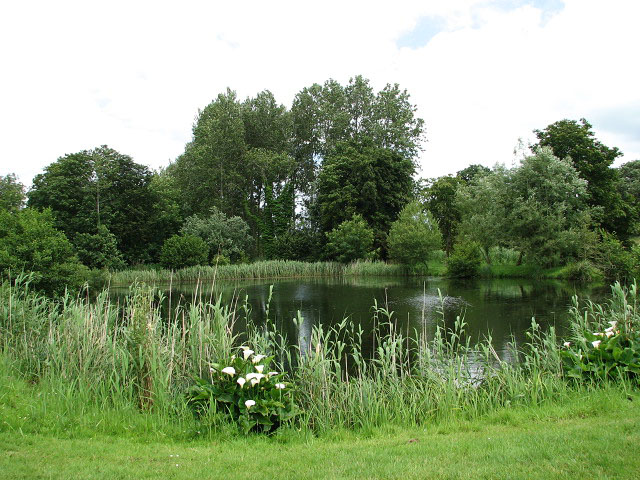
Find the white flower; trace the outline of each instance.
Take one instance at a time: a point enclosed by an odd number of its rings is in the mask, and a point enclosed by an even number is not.
[[[563,343],[564,347],[568,347],[566,348],[570,347],[571,343],[572,342],[567,342],[569,341]]]
[[[254,352],[254,351],[249,349],[245,349],[243,352],[244,360],[247,360]]]
[[[246,382],[246,379],[242,377],[241,377],[237,379],[237,383],[240,385],[241,389]]]
[[[610,321],[609,323],[611,326],[611,328],[615,328],[617,325],[617,321]]]
[[[256,365],[255,368],[257,372],[262,373],[264,369],[264,365]]]
[[[275,388],[278,389],[285,389],[285,384],[281,383],[277,383],[276,385],[275,383]]]
[[[246,379],[251,381],[252,385],[259,383],[261,379],[265,377],[266,376],[261,373],[249,373],[246,375]]]
[[[278,372],[268,372],[267,376],[268,378],[275,375],[278,375]]]
[[[254,386],[260,382],[260,380],[256,378],[253,378],[250,380],[251,386]]]
[[[598,348],[601,342],[600,340],[596,340],[596,341],[591,342],[594,348]]]
[[[597,332],[593,334],[596,336],[604,336],[605,334],[601,332]]]
[[[608,338],[614,335],[614,332],[612,330],[609,330],[605,331],[605,333],[607,337]]]
[[[210,367],[210,373],[216,372],[214,371],[216,370],[212,367]]]
[[[230,366],[222,369],[221,372],[224,373],[231,375],[234,375],[236,372],[234,368],[235,367]]]
[[[245,350],[249,349],[249,347],[243,345],[239,347],[240,349]]]
[[[261,355],[255,355],[253,359],[252,360],[253,363],[255,364],[259,362],[264,358],[267,356],[263,355],[259,354]]]
[[[257,403],[253,400],[246,400],[245,402],[245,406],[249,409]]]

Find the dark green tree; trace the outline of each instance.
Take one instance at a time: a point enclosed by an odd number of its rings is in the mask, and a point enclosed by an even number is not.
[[[117,270],[125,267],[125,263],[122,255],[117,246],[117,239],[108,229],[105,225],[99,225],[96,234],[81,233],[76,235],[75,242],[75,248],[80,261],[86,266],[90,268]]]
[[[375,248],[380,248],[384,259],[386,256],[386,236],[392,223],[406,204],[411,198],[413,190],[413,176],[415,169],[413,162],[392,150],[369,146],[353,144],[338,144],[334,151],[326,158],[318,175],[317,190],[317,211],[322,231],[329,232],[343,222],[352,218],[355,213],[361,215],[375,232]]]
[[[629,234],[632,214],[627,203],[623,199],[618,188],[618,179],[616,170],[611,167],[616,158],[622,155],[617,147],[608,147],[596,139],[591,124],[584,117],[579,121],[564,119],[547,126],[544,130],[534,130],[539,142],[531,147],[535,150],[541,147],[550,147],[556,157],[563,159],[569,157],[580,176],[588,182],[587,189],[589,196],[589,204],[593,207],[600,207],[600,215],[595,211],[597,218],[605,229],[610,232],[614,232],[623,240],[627,238]]]
[[[50,208],[55,218],[56,224],[74,244],[77,235],[83,233],[94,235],[100,225],[104,225],[116,238],[119,249],[128,263],[138,263],[148,260],[148,249],[152,234],[151,229],[153,214],[153,197],[149,189],[151,174],[147,167],[137,164],[129,157],[105,146],[64,156],[45,168],[45,172],[36,176],[29,194],[28,206],[41,209]]]
[[[482,177],[491,173],[491,169],[482,165],[477,164],[473,164],[457,172],[456,177],[468,184],[474,183],[478,179]]]
[[[205,241],[199,237],[192,235],[174,235],[166,240],[163,245],[160,256],[160,263],[167,268],[176,269],[199,265],[205,265],[208,261],[208,254],[209,248]]]
[[[351,219],[344,221],[334,229],[327,233],[327,242],[326,249],[329,257],[343,263],[348,263],[357,260],[371,258],[375,252],[372,251],[374,238],[374,233],[360,214],[354,214]]]
[[[423,191],[422,196],[424,198],[425,204],[436,220],[442,234],[442,247],[448,256],[451,252],[458,232],[458,228],[461,218],[461,213],[456,198],[457,189],[462,181],[456,177],[444,176],[436,179]]]

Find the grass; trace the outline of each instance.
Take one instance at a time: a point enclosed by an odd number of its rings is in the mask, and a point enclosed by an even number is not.
[[[250,436],[246,438],[193,440],[158,439],[142,433],[138,436],[112,436],[88,433],[64,438],[7,431],[0,433],[0,469],[3,479],[88,479],[189,478],[286,479],[297,478],[510,479],[562,479],[585,478],[635,479],[640,468],[637,446],[640,441],[640,396],[629,397],[617,388],[573,392],[563,402],[500,410],[473,420],[459,420],[409,428],[387,426],[358,434],[341,430],[319,437],[289,429],[274,437]]]
[[[360,261],[345,265],[335,262],[305,262],[286,260],[271,260],[267,261],[257,261],[252,263],[214,266],[201,266],[189,267],[174,271],[159,269],[126,270],[110,273],[106,280],[114,285],[129,285],[135,282],[144,282],[150,284],[165,284],[170,282],[181,283],[220,279],[268,279],[333,276],[386,276],[407,275],[406,269],[401,265],[379,262]]]

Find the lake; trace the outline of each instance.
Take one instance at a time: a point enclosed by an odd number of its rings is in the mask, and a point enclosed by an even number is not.
[[[609,287],[574,286],[564,281],[516,279],[483,279],[464,281],[431,277],[426,278],[406,277],[332,277],[328,278],[279,279],[233,282],[217,281],[214,287],[205,283],[199,287],[194,284],[172,285],[169,296],[169,285],[157,287],[167,295],[163,307],[163,315],[169,318],[169,299],[174,318],[176,305],[185,305],[192,301],[194,294],[204,297],[222,295],[225,302],[237,301],[240,305],[247,299],[253,321],[263,322],[268,314],[289,340],[303,346],[307,343],[313,325],[330,326],[346,318],[363,328],[365,340],[373,325],[373,307],[376,301],[378,306],[393,311],[393,318],[402,332],[426,331],[428,336],[433,336],[438,323],[444,321],[450,328],[458,315],[462,315],[467,323],[467,332],[474,342],[491,335],[495,350],[503,358],[508,357],[510,344],[514,338],[517,343],[527,342],[526,331],[531,325],[532,317],[544,328],[555,326],[560,337],[567,334],[567,318],[573,295],[578,295],[581,301],[588,299],[598,302],[603,301],[609,293]],[[125,295],[128,289],[113,287],[112,292],[117,298]],[[305,319],[300,328],[292,321],[299,313]],[[240,331],[243,325],[239,321],[236,326]],[[272,286],[271,302],[268,296]]]

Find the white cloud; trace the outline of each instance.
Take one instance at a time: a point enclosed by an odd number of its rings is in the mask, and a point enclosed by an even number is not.
[[[229,85],[243,98],[269,88],[280,102],[289,105],[299,89],[332,77],[344,83],[356,73],[369,78],[375,89],[396,82],[408,90],[426,122],[428,142],[421,160],[425,177],[455,172],[471,163],[509,162],[518,137],[532,138],[531,131],[560,119],[596,116],[597,112],[639,104],[637,51],[640,41],[635,24],[640,8],[632,1],[567,0],[564,9],[552,15],[534,6],[545,2],[443,1],[431,2],[236,2],[105,2],[11,2],[0,7],[0,41],[4,47],[0,53],[1,156],[0,173],[16,172],[24,183],[61,155],[106,144],[152,167],[163,166],[180,154],[189,138],[195,113]],[[398,39],[415,29],[426,15],[443,19],[443,31],[432,37],[427,45],[413,49],[397,47]],[[640,158],[639,141],[621,133],[624,127],[606,121],[607,130],[598,130],[598,122],[592,121],[598,138],[625,151],[625,160]]]

